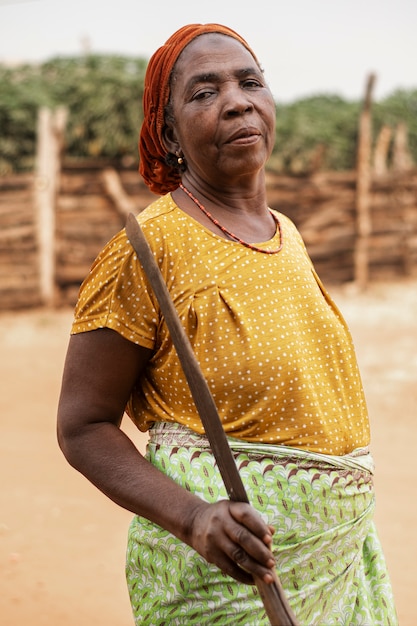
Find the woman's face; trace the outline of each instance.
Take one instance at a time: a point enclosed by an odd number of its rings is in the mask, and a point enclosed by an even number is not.
[[[197,182],[201,180],[215,185],[232,184],[243,176],[258,173],[264,166],[271,153],[275,138],[275,103],[261,71],[249,51],[234,38],[215,33],[200,35],[186,47],[179,57],[175,67],[171,89],[171,102],[174,121],[168,122],[168,128],[165,135],[167,147],[170,152],[183,154],[187,163],[187,176]]]

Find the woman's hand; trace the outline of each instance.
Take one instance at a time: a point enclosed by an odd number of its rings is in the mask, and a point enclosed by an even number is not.
[[[275,566],[275,562],[271,549],[273,529],[265,523],[257,512],[249,504],[224,500],[217,503],[211,504],[203,502],[197,509],[191,525],[191,546],[209,562],[215,564],[224,572],[240,582],[248,584],[254,584],[253,576],[260,578],[267,584],[274,582],[273,570]]]

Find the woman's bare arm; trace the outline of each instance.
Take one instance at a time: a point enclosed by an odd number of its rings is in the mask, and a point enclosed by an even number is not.
[[[119,427],[132,389],[142,373],[152,352],[130,342],[111,329],[101,329],[71,336],[66,359],[59,402],[57,427],[59,444],[68,462],[117,504],[158,524],[195,549],[209,561],[215,563],[224,571],[242,582],[252,582],[252,574],[264,578],[266,582],[272,582],[270,570],[273,566],[273,558],[270,549],[271,531],[252,508],[248,504],[225,501],[211,505],[185,490],[150,464],[140,453],[129,438]],[[246,571],[236,565],[237,560]]]

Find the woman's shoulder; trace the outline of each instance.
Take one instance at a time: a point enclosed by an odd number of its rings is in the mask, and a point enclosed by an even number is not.
[[[139,223],[145,230],[152,229],[152,227],[159,228],[157,227],[164,228],[169,227],[170,223],[175,224],[177,218],[174,214],[178,212],[178,208],[169,192],[167,194],[158,198],[152,202],[136,216]]]
[[[185,222],[187,222],[187,216],[178,206],[173,199],[171,193],[169,193],[158,198],[137,215],[137,219],[151,247],[163,248],[167,252],[170,246],[170,242],[178,245],[181,239],[185,238]]]
[[[153,233],[157,237],[163,226],[167,222],[164,218],[177,208],[172,199],[170,193],[159,198],[152,202],[135,216],[144,232],[145,232],[150,244],[152,243]],[[125,228],[123,227],[116,233],[113,236],[103,248],[97,256],[96,262],[104,262],[102,261],[109,258],[114,261],[118,258],[134,254],[134,250],[129,244]]]
[[[302,241],[302,237],[296,225],[292,219],[283,213],[275,209],[271,209],[278,219],[281,227],[287,236],[290,235]]]
[[[159,220],[157,219],[167,215],[178,208],[174,201],[170,193],[169,193],[156,199],[148,205],[143,210],[139,212],[137,216],[140,223],[144,224],[150,221]]]
[[[159,256],[166,254],[170,248],[170,241],[178,241],[178,234],[181,230],[178,224],[181,216],[173,215],[178,209],[170,194],[158,198],[137,214],[136,218],[152,250]],[[125,228],[122,228],[111,238],[98,254],[91,267],[91,272],[98,271],[108,276],[119,274],[127,266],[135,263],[136,253],[129,241]]]

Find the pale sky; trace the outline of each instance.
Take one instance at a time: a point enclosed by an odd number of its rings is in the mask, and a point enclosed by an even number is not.
[[[179,27],[192,22],[218,22],[235,29],[247,40],[259,58],[274,96],[278,102],[286,102],[315,94],[332,93],[355,101],[362,97],[368,73],[373,72],[377,75],[374,97],[379,100],[398,88],[417,88],[417,0],[273,0],[204,0],[70,0],[0,0],[0,62],[44,61],[56,56],[75,56],[87,48],[96,53],[116,53],[147,58]]]

